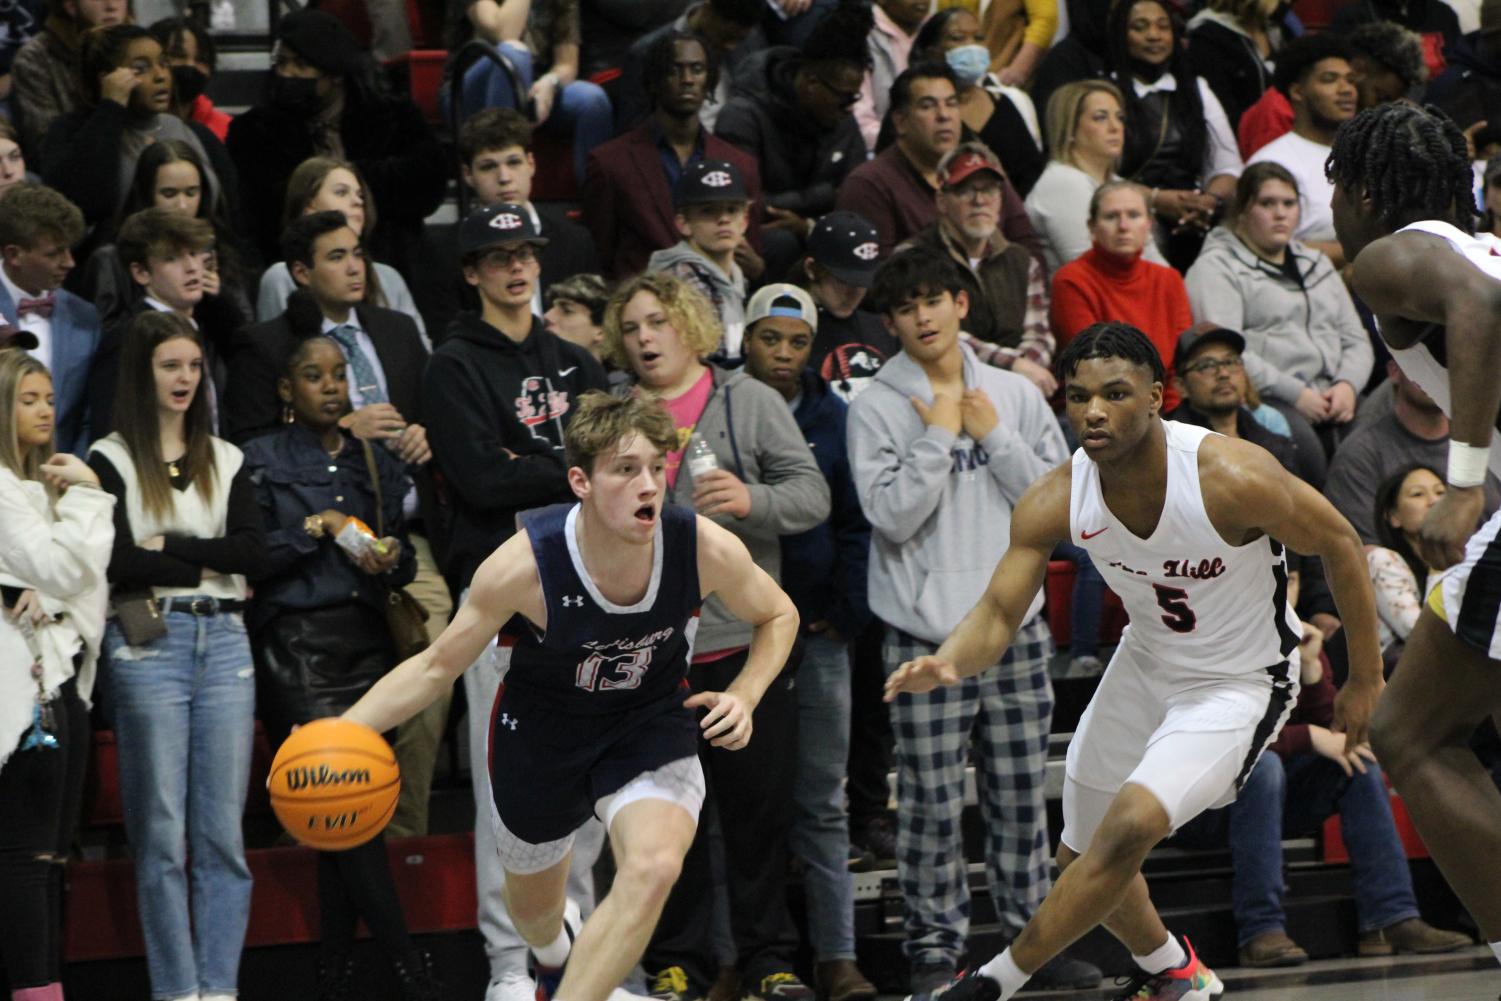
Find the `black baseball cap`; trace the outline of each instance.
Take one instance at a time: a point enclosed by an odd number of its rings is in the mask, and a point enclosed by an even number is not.
[[[807,241],[807,254],[840,281],[859,288],[870,288],[879,260],[879,236],[874,226],[860,215],[847,211],[835,211],[825,215],[817,221]]]
[[[749,196],[741,174],[736,166],[728,161],[716,160],[701,160],[688,165],[684,168],[674,189],[674,207],[679,208],[691,204],[710,202],[749,201]]]
[[[515,243],[529,243],[540,247],[548,244],[548,239],[542,237],[528,207],[512,203],[502,203],[473,211],[462,222],[460,232],[460,253],[466,257],[495,246]]]
[[[1173,365],[1175,369],[1180,368],[1192,352],[1202,345],[1214,343],[1225,344],[1238,353],[1244,352],[1246,344],[1244,337],[1239,332],[1207,323],[1200,323],[1180,334],[1175,351]]]

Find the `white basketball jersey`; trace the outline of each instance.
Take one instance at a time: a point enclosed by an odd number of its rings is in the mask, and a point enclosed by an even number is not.
[[[1418,342],[1407,348],[1388,346],[1394,359],[1407,377],[1418,385],[1448,416],[1452,417],[1451,390],[1447,368],[1445,329],[1435,324]],[[1398,232],[1418,231],[1443,238],[1462,257],[1489,277],[1501,283],[1501,240],[1488,233],[1468,234],[1449,223],[1438,221],[1420,221],[1403,228]],[[1491,448],[1488,467],[1496,476],[1501,476],[1501,449]]]
[[[1070,518],[1072,541],[1088,552],[1107,583],[1124,604],[1131,623],[1121,639],[1154,661],[1198,676],[1231,676],[1263,671],[1291,657],[1301,636],[1297,617],[1287,601],[1287,564],[1282,544],[1265,536],[1240,546],[1228,545],[1215,529],[1204,507],[1197,457],[1200,443],[1214,431],[1166,420],[1167,484],[1162,514],[1150,538],[1139,538],[1113,515],[1104,499],[1098,466],[1081,447],[1073,455]]]

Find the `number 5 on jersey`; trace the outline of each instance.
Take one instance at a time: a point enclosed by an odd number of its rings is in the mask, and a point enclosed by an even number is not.
[[[1169,629],[1179,633],[1192,632],[1196,626],[1196,615],[1187,603],[1188,595],[1184,589],[1153,583],[1158,605],[1163,611],[1162,620]]]

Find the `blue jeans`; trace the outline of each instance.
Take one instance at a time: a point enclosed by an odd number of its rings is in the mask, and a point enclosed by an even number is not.
[[[106,629],[105,646],[109,666],[104,678],[117,741],[125,826],[136,864],[138,901],[153,999],[192,997],[198,992],[235,994],[251,901],[251,875],[245,859],[241,827],[251,761],[255,699],[254,669],[245,626],[239,614],[194,615],[175,611],[167,613],[168,635],[141,647],[130,647],[113,620]]]
[[[849,829],[842,788],[849,752],[851,708],[851,670],[847,643],[830,639],[824,634],[806,634],[804,656],[795,679],[799,718],[798,762],[794,786],[795,812],[789,838],[791,850],[804,861],[810,943],[818,961],[855,958],[853,923],[853,882],[849,870]]]
[[[612,138],[614,130],[613,113],[608,96],[599,85],[577,79],[560,90],[547,120],[540,128],[550,134],[561,134],[571,138],[577,184],[584,184],[587,155],[595,147]],[[508,107],[525,111],[527,96],[534,80],[532,54],[524,47],[511,43],[501,43],[497,48],[516,68],[522,93],[518,94],[511,76],[489,59],[482,59],[469,67],[464,76],[461,105],[463,115],[467,117],[486,107]]]
[[[1085,549],[1063,541],[1055,547],[1053,558],[1073,562],[1077,571],[1072,593],[1070,611],[1070,657],[1098,656],[1100,628],[1102,616],[1105,585],[1102,576]]]
[[[1389,799],[1379,767],[1367,762],[1367,772],[1348,779],[1336,763],[1313,753],[1299,754],[1285,761],[1274,752],[1263,753],[1236,802],[1229,807],[1202,815],[1185,828],[1187,842],[1228,841],[1234,866],[1233,903],[1240,946],[1266,932],[1285,931],[1282,837],[1307,835],[1337,811],[1350,857],[1359,930],[1366,933],[1419,915],[1407,862],[1392,816]]]

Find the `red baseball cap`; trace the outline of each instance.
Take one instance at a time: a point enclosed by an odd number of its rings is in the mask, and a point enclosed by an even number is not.
[[[939,174],[942,186],[946,188],[956,187],[975,174],[982,171],[988,171],[998,179],[1004,181],[1005,176],[998,163],[994,158],[972,150],[957,150],[946,164],[941,164]]]

